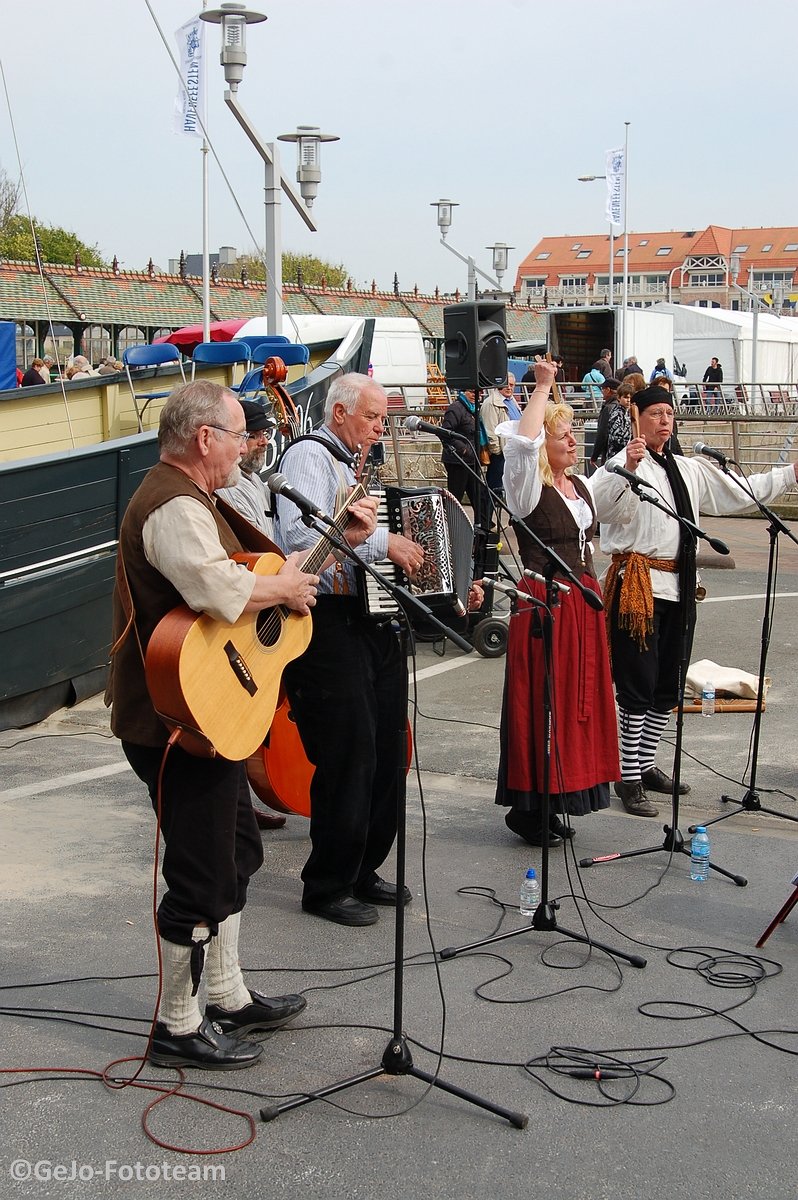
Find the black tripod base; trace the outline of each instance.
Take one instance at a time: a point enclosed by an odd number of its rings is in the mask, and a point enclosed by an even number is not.
[[[722,795],[720,800],[724,803],[732,804],[745,811],[768,814],[792,821],[798,821],[798,817],[789,814],[781,813],[761,805],[758,792],[749,790],[741,801],[730,796]],[[735,810],[733,809],[707,821],[702,822],[705,828],[724,820],[734,815]],[[690,826],[688,832],[694,832],[697,826]]]
[[[590,858],[581,859],[579,865],[584,868],[653,853],[679,853],[690,857],[690,849],[685,845],[683,836],[679,830],[664,824],[663,829],[665,836],[662,845],[627,851],[618,851]],[[710,862],[709,869],[731,880],[738,886],[743,887],[747,885],[747,878],[728,871]]]
[[[261,1119],[265,1122],[272,1121],[282,1113],[305,1105],[317,1099],[321,1099],[383,1075],[410,1075],[436,1088],[505,1119],[517,1129],[525,1129],[528,1123],[526,1114],[506,1109],[414,1066],[408,1045],[404,1037],[393,1037],[386,1047],[380,1066],[332,1084],[313,1093],[280,1104],[263,1107],[260,1111]]]
[[[535,912],[530,926],[498,934],[458,947],[447,947],[440,951],[440,959],[450,959],[457,955],[480,947],[528,933],[532,930],[557,933],[561,936],[599,949],[616,958],[622,959],[634,967],[641,968],[646,966],[647,960],[639,955],[629,954],[616,949],[583,934],[565,929],[557,924],[554,903],[541,903]]]

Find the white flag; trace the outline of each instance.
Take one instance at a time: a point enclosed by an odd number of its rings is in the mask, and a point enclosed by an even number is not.
[[[624,203],[625,153],[623,148],[606,151],[606,165],[605,169],[607,184],[606,219],[611,224],[620,226],[624,225]]]
[[[173,128],[175,133],[187,136],[204,137],[202,126],[206,124],[206,106],[204,56],[205,23],[197,16],[184,24],[175,34],[178,47],[178,59],[182,83],[179,87],[174,106]]]

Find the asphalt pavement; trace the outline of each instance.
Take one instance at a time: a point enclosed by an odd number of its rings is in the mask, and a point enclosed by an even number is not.
[[[493,799],[504,661],[419,645],[414,696],[417,760],[407,780],[407,880],[415,897],[406,914],[401,988],[395,989],[393,915],[384,909],[376,927],[349,930],[301,912],[299,875],[308,849],[305,818],[290,816],[284,830],[263,834],[267,862],[252,884],[242,926],[242,958],[247,978],[265,992],[303,991],[309,1005],[295,1025],[270,1037],[258,1067],[230,1075],[189,1072],[185,1092],[254,1116],[256,1140],[241,1151],[220,1152],[250,1137],[246,1119],[180,1099],[165,1100],[148,1118],[154,1137],[172,1146],[215,1152],[194,1156],[157,1146],[142,1130],[142,1112],[156,1092],[105,1087],[96,1076],[111,1061],[141,1053],[157,997],[156,959],[151,917],[154,835],[150,804],[108,730],[107,715],[98,696],[26,730],[0,732],[3,979],[0,1007],[4,1037],[0,1176],[12,1196],[182,1195],[190,1178],[196,1198],[224,1194],[359,1200],[423,1195],[450,1200],[496,1195],[512,1200],[543,1192],[554,1200],[639,1200],[643,1197],[795,1200],[796,910],[758,952],[754,943],[790,893],[798,862],[795,684],[798,668],[798,547],[781,537],[757,773],[761,804],[783,815],[749,812],[720,798],[744,798],[754,714],[685,715],[682,775],[693,789],[680,805],[678,828],[731,811],[731,817],[710,829],[713,861],[748,880],[744,888],[716,874],[704,885],[690,881],[688,857],[662,850],[669,800],[653,821],[629,816],[618,807],[577,820],[573,853],[551,852],[547,885],[560,929],[534,931],[516,909],[522,874],[542,856],[510,834]],[[755,673],[760,659],[768,538],[761,520],[706,521],[731,547],[734,569],[706,568],[694,655]],[[529,1119],[526,1129],[406,1073],[372,1079],[263,1123],[260,1107],[378,1068],[397,1024],[417,1067]],[[621,1071],[623,1078],[572,1077],[524,1066],[558,1047],[575,1047]],[[499,925],[520,935],[440,961],[431,950],[464,946],[491,935]],[[565,936],[560,927],[646,961],[644,968]],[[650,847],[655,851],[579,870],[578,859]],[[171,1084],[175,1073],[146,1066],[139,1080]],[[674,723],[657,761],[670,770]]]

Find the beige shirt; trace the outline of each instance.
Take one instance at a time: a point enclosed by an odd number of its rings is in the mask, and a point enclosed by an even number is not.
[[[222,547],[213,517],[202,504],[188,496],[177,496],[157,508],[147,517],[142,529],[143,546],[147,561],[175,587],[193,611],[206,613],[216,620],[232,624],[240,617],[254,590],[257,577],[244,566],[231,560]]]

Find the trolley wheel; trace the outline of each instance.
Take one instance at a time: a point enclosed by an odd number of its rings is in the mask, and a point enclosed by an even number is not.
[[[474,627],[471,636],[474,647],[481,656],[488,658],[496,658],[502,656],[506,651],[508,639],[508,626],[506,622],[497,618],[487,618],[477,623]]]

